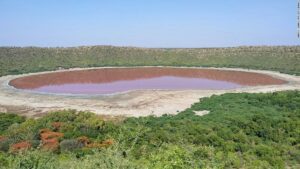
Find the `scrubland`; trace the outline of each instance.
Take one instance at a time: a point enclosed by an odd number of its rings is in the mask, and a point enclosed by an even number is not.
[[[183,49],[155,49],[124,47],[102,46],[88,46],[86,47],[60,48],[48,48],[28,47],[24,48],[16,47],[0,47],[0,76],[11,74],[19,74],[33,72],[47,71],[61,69],[65,69],[77,67],[93,67],[116,66],[190,66],[243,68],[244,68],[279,71],[284,73],[300,75],[300,46],[288,46],[266,47],[267,46],[256,47],[215,48]]]
[[[0,114],[0,135],[0,163],[2,168],[299,168],[300,160],[300,94],[298,90],[264,94],[227,94],[205,98],[194,104],[188,109],[176,115],[166,115],[159,117],[152,116],[136,118],[129,118],[122,120],[105,121],[101,117],[89,112],[80,112],[69,110],[54,112],[37,119],[26,119],[17,115],[7,114]],[[207,110],[211,113],[204,116],[198,116],[193,112]]]

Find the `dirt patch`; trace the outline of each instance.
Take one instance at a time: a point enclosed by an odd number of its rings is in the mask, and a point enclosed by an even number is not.
[[[194,111],[195,115],[202,116],[209,114],[209,111],[205,110],[201,111]]]

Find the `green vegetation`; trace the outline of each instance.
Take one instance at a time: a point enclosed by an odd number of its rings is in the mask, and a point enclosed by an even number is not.
[[[214,48],[192,49],[156,49],[134,48],[122,47],[100,46],[92,46],[90,47],[64,48],[45,48],[29,47],[25,48],[13,47],[0,47],[0,76],[11,74],[17,74],[53,70],[61,68],[88,67],[111,66],[192,66],[215,67],[232,67],[258,69],[273,70],[291,74],[295,74],[300,75],[300,46],[288,47],[249,47],[227,48]]]
[[[5,147],[0,150],[0,168],[106,168],[300,168],[300,91],[288,91],[265,94],[226,94],[203,99],[177,115],[165,115],[161,117],[150,117],[129,118],[121,122],[105,121],[92,113],[71,111],[73,110],[55,112],[38,119],[28,119],[23,122],[17,120],[3,131],[0,146]],[[59,144],[56,150],[43,149],[42,141],[46,136],[38,133],[48,133],[54,135],[63,132],[63,137],[58,138]],[[194,111],[209,110],[209,114],[201,117],[194,114]],[[11,151],[21,145],[27,149]],[[31,147],[26,146],[24,142],[31,143]]]
[[[8,129],[8,127],[12,125],[13,124],[17,123],[21,123],[25,121],[25,118],[14,114],[4,113],[6,114],[2,113],[0,115],[0,134],[2,134],[2,132]]]

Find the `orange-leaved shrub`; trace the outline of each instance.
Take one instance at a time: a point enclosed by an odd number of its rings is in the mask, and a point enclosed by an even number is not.
[[[27,150],[31,148],[32,146],[30,142],[26,141],[24,141],[14,144],[13,143],[10,147],[10,151],[13,152],[15,152]]]
[[[108,147],[114,143],[115,142],[111,139],[110,139],[100,142],[91,143],[85,146],[88,148],[103,148]]]
[[[58,132],[54,132],[48,129],[44,129],[40,130],[40,137],[42,144],[42,149],[47,150],[53,151],[58,150],[59,146],[59,139],[63,137],[65,135],[62,133]]]
[[[82,143],[85,147],[86,146],[91,143],[90,139],[89,138],[85,136],[82,136],[77,138],[78,142]]]
[[[4,136],[0,136],[0,142],[3,141],[5,141],[7,138]]]

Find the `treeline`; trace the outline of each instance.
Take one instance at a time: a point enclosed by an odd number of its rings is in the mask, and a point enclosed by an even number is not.
[[[35,72],[78,67],[122,66],[192,66],[215,67],[233,67],[257,69],[272,70],[278,71],[291,74],[300,74],[300,46],[282,47],[247,47],[225,48],[167,49],[155,49],[137,48],[123,47],[101,46],[89,46],[91,47],[57,48],[48,48],[28,47],[24,48],[16,47],[0,47],[0,76],[11,74],[18,74],[31,72]]]
[[[150,117],[130,118],[120,122],[105,121],[95,114],[86,112],[78,112],[70,110],[51,113],[39,119],[24,119],[16,115],[6,114],[1,114],[2,121],[8,121],[1,126],[0,149],[0,168],[138,168],[274,168],[300,168],[300,91],[289,91],[265,94],[226,94],[203,99],[177,115],[165,115],[161,117]],[[194,112],[208,109],[210,113],[204,116],[197,116]]]

